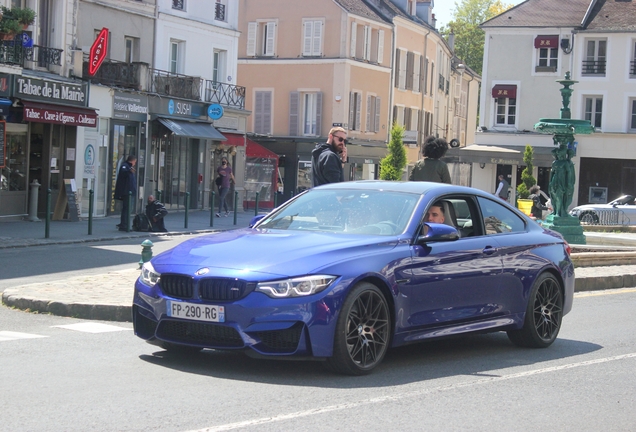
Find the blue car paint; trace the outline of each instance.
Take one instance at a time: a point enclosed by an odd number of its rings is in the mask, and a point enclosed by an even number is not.
[[[252,292],[242,299],[226,304],[226,325],[237,329],[246,347],[265,355],[273,354],[261,351],[254,332],[287,329],[300,322],[304,327],[297,351],[275,355],[327,357],[332,355],[334,333],[339,311],[350,289],[362,280],[371,280],[386,292],[395,326],[392,347],[427,338],[479,330],[519,328],[523,323],[527,298],[535,278],[542,271],[552,271],[565,286],[564,313],[571,309],[574,284],[573,266],[562,244],[553,244],[560,236],[544,229],[509,205],[527,224],[526,240],[531,238],[532,247],[520,247],[513,238],[519,234],[474,237],[456,242],[452,241],[415,244],[424,210],[438,198],[451,194],[476,194],[474,189],[452,186],[414,182],[410,183],[382,183],[383,188],[423,194],[403,233],[396,236],[365,236],[258,229],[242,229],[193,239],[154,258],[151,263],[159,273],[177,272],[193,275],[201,267],[209,267],[217,277],[234,277],[249,281],[272,280],[307,274],[332,274],[340,277],[327,289],[306,298],[273,299],[260,292]],[[165,319],[165,297],[157,286],[151,288],[137,280],[134,304],[143,310],[143,315],[158,320]],[[350,187],[376,189],[375,182],[351,182],[327,186],[336,189]],[[481,290],[485,287],[495,291],[497,297],[488,300]],[[442,264],[443,272],[432,267]],[[231,241],[232,248],[224,247]]]

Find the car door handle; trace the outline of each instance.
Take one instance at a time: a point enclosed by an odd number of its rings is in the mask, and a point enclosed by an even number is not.
[[[490,255],[496,252],[497,250],[497,248],[490,246],[486,246],[483,250],[482,252],[487,255]]]

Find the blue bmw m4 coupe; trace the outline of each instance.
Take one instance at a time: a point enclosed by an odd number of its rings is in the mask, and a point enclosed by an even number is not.
[[[559,234],[546,229],[495,196],[473,188],[423,182],[358,181],[326,185],[306,191],[252,223],[251,227],[199,236],[157,256],[145,264],[135,286],[133,316],[135,334],[148,342],[173,351],[244,350],[255,356],[322,360],[331,371],[353,375],[368,374],[381,363],[388,349],[425,340],[475,332],[505,331],[514,345],[541,348],[551,345],[559,333],[563,316],[573,308],[574,272],[569,246]]]

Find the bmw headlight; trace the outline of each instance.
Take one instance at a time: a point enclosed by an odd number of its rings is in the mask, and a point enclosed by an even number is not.
[[[141,272],[140,279],[143,283],[151,287],[155,285],[159,281],[161,274],[155,271],[155,270],[150,262],[147,262],[143,264]]]
[[[573,216],[578,217],[580,212],[580,210],[575,208],[570,211],[570,215]]]
[[[328,287],[336,278],[336,276],[328,275],[313,275],[281,280],[257,283],[256,290],[265,294],[272,298],[286,298],[308,296],[322,291]]]

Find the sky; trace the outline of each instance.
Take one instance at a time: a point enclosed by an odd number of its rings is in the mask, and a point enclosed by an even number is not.
[[[436,28],[439,30],[442,26],[446,26],[452,19],[452,14],[455,8],[455,3],[461,4],[461,0],[434,0],[434,4],[433,13],[435,14],[437,21]],[[503,0],[503,4],[509,4],[516,5],[520,3],[525,0]]]

